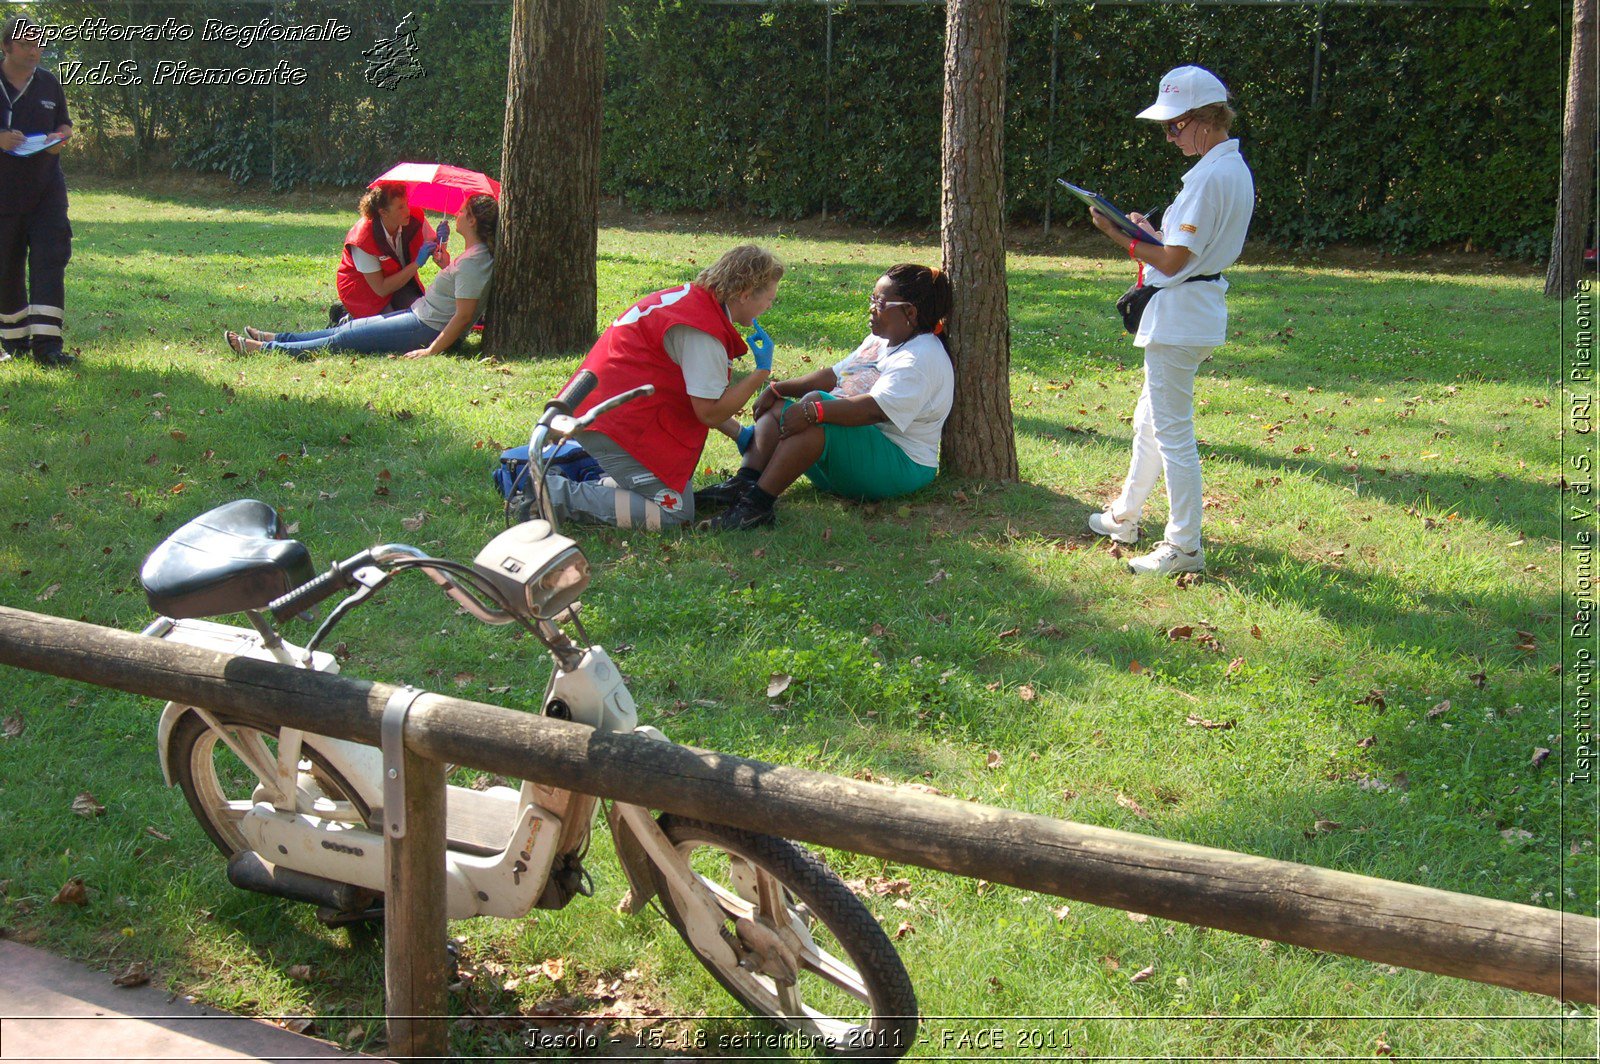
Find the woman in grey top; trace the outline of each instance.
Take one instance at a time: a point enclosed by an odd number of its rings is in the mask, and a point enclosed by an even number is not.
[[[230,331],[224,334],[227,343],[238,355],[266,350],[282,350],[301,360],[320,350],[366,353],[399,353],[410,359],[437,354],[452,347],[476,321],[479,305],[490,280],[498,219],[498,202],[486,193],[468,197],[455,216],[456,229],[464,239],[465,250],[452,260],[447,250],[441,250],[446,265],[424,294],[407,309],[378,316],[356,319],[334,328],[302,333],[272,333],[248,327],[243,335]],[[427,242],[419,251],[419,260],[433,254],[435,245]]]

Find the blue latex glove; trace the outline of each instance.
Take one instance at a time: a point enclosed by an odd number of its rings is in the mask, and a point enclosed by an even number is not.
[[[752,321],[755,331],[747,338],[757,369],[770,371],[772,367],[775,345],[772,339],[760,325],[758,321]]]
[[[419,267],[433,254],[437,246],[436,242],[432,241],[428,241],[421,246],[415,261],[415,265]]]
[[[755,432],[754,425],[749,425],[741,428],[736,440],[736,444],[739,454],[742,456],[747,453],[752,443]]]

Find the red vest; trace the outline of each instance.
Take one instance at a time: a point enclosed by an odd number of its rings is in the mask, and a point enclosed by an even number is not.
[[[385,278],[394,274],[414,260],[423,243],[434,237],[434,228],[427,224],[422,209],[413,208],[409,219],[401,232],[401,241],[407,248],[404,261],[395,258],[391,250],[379,245],[373,221],[363,216],[347,232],[336,279],[337,294],[352,318],[368,317],[382,313],[387,308],[390,297],[378,295],[363,274],[356,267],[351,248],[359,248],[378,259],[380,268]],[[419,277],[415,283],[422,287]]]
[[[580,367],[594,372],[599,383],[575,413],[580,415],[610,397],[645,384],[654,384],[655,394],[631,401],[601,416],[591,428],[609,437],[669,486],[678,492],[686,491],[710,430],[696,416],[686,388],[683,371],[666,352],[663,341],[668,328],[682,323],[719,339],[730,361],[747,352],[746,342],[712,292],[698,285],[687,284],[646,296],[618,318],[604,331]]]

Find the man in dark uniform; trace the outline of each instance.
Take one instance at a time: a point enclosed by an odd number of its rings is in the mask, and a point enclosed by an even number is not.
[[[21,157],[12,152],[26,149],[28,136],[51,133],[64,141],[73,132],[61,83],[49,72],[38,69],[42,51],[37,25],[20,16],[7,19],[0,34],[3,61],[0,65],[0,352],[0,358],[29,354],[43,366],[68,366],[76,360],[63,349],[64,271],[72,253],[67,191],[59,159],[60,143]]]

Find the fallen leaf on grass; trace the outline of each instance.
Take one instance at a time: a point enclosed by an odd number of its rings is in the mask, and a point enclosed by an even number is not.
[[[548,958],[541,964],[541,970],[551,981],[559,981],[564,973],[564,958]]]
[[[27,727],[24,718],[19,714],[11,714],[6,717],[0,726],[0,730],[6,738],[16,738],[21,736]]]
[[[402,519],[401,523],[403,528],[409,532],[414,532],[419,530],[425,524],[427,517],[426,512],[420,512],[414,516]]]
[[[1001,640],[1012,638],[1020,635],[1021,631],[1020,626],[1004,629],[998,634],[997,638]]]
[[[935,572],[932,577],[925,581],[925,586],[930,586],[945,580],[949,578],[949,574],[945,570],[941,569]]]
[[[1426,712],[1426,719],[1434,719],[1449,711],[1451,707],[1451,703],[1449,699],[1444,699]]]
[[[1017,690],[1018,696],[1025,702],[1030,702],[1036,699],[1036,691],[1031,685],[1023,684]]]
[[[1312,832],[1316,834],[1324,834],[1333,832],[1343,827],[1342,823],[1328,820],[1316,820],[1313,825]]]
[[[57,582],[49,585],[42,590],[40,594],[36,596],[36,601],[42,602],[47,601],[55,596],[62,587],[61,583]]]
[[[1036,626],[1034,630],[1035,635],[1053,638],[1059,637],[1063,635],[1063,631],[1055,625],[1045,620],[1041,619]]]
[[[1149,918],[1147,914],[1129,911],[1125,914],[1129,920],[1135,923],[1142,924],[1148,922]]]
[[[286,973],[289,978],[299,981],[306,982],[312,980],[312,970],[310,965],[306,964],[296,964],[288,967]]]
[[[1376,745],[1376,739],[1374,735],[1370,735],[1356,742],[1356,746],[1361,749],[1369,749]]]
[[[106,811],[104,806],[98,802],[90,792],[81,792],[71,803],[71,810],[78,815],[88,818],[92,818],[101,815]]]
[[[1250,635],[1254,638],[1259,639],[1263,638],[1262,632],[1258,625],[1251,624]]]
[[[1386,1040],[1386,1032],[1382,1032],[1377,1038],[1375,1042],[1375,1055],[1380,1056],[1392,1055],[1392,1048]]]
[[[161,841],[171,841],[172,837],[158,830],[153,827],[147,826],[145,830],[147,834]]]
[[[1141,674],[1146,671],[1145,669],[1139,661],[1135,659],[1129,665],[1128,671],[1133,674]]]
[[[1169,629],[1166,634],[1168,639],[1174,641],[1188,639],[1193,635],[1193,627],[1190,625],[1179,625]]]
[[[1509,828],[1501,831],[1500,833],[1503,839],[1507,841],[1515,841],[1521,839],[1528,839],[1533,837],[1533,833],[1524,829],[1516,828]]]
[[[1117,804],[1121,807],[1128,810],[1141,818],[1152,819],[1152,815],[1141,806],[1133,799],[1119,792],[1115,799]]]
[[[1156,967],[1152,964],[1132,974],[1129,978],[1131,983],[1136,983],[1148,980],[1153,974]]]
[[[1540,747],[1536,747],[1533,752],[1531,760],[1531,767],[1538,768],[1551,755],[1551,749]]]
[[[777,673],[771,673],[765,695],[770,699],[778,697],[788,690],[793,681],[793,677],[787,674]]]
[[[1116,971],[1120,969],[1120,960],[1113,955],[1105,955],[1100,959],[1102,964],[1110,971]]]
[[[133,988],[149,984],[151,977],[149,966],[143,961],[134,961],[121,974],[112,980],[114,985],[125,988]]]
[[[1386,701],[1384,691],[1374,688],[1369,690],[1368,694],[1362,698],[1356,700],[1355,705],[1368,705],[1380,711],[1386,709]]]
[[[1231,719],[1224,721],[1214,721],[1191,714],[1186,717],[1185,723],[1189,726],[1194,726],[1209,730],[1230,729],[1234,727],[1236,722]]]
[[[985,760],[985,768],[991,770],[996,769],[1002,765],[1003,761],[1002,755],[996,751],[989,751]]]
[[[1243,657],[1234,657],[1228,664],[1225,669],[1225,676],[1232,676],[1238,673],[1242,669],[1244,662]]]
[[[88,901],[86,886],[82,877],[71,877],[60,889],[52,899],[53,904],[69,904],[81,906],[87,905]]]
[[[186,433],[181,430],[175,429],[169,431],[169,436],[175,441],[181,443],[186,442],[188,438]]]
[[[894,940],[898,941],[903,939],[909,935],[915,933],[915,929],[909,921],[902,921],[898,926],[892,936]]]
[[[313,1026],[314,1022],[311,1018],[303,1017],[291,1017],[283,1020],[282,1025],[285,1029],[297,1034],[306,1034]]]
[[[1066,919],[1070,914],[1070,906],[1064,905],[1056,909],[1052,910],[1052,914],[1058,922]]]

